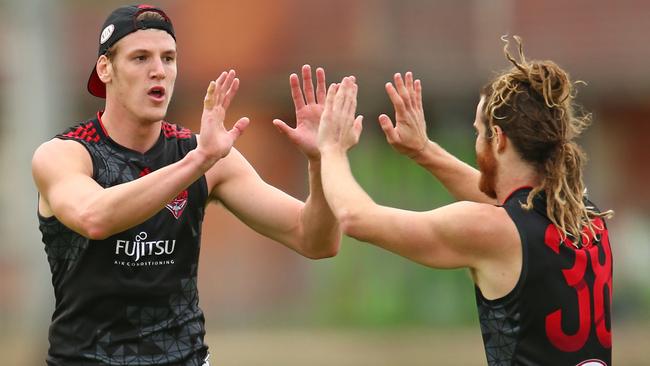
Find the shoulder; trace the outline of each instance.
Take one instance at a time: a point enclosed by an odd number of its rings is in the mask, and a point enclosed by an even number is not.
[[[68,129],[61,133],[56,135],[56,138],[66,140],[75,140],[80,142],[91,143],[98,143],[101,139],[101,135],[98,130],[96,119],[92,119],[85,121],[68,128]]]
[[[510,220],[506,211],[503,207],[490,204],[468,201],[460,201],[444,206],[444,214],[449,216],[455,226],[463,226],[467,232],[478,232],[486,234],[494,232],[497,233],[502,229],[502,225]]]
[[[487,258],[500,255],[503,251],[519,243],[516,226],[503,207],[489,204],[465,201],[460,201],[433,211],[440,218],[441,230],[454,239],[461,247],[481,258]]]
[[[58,169],[66,169],[66,167],[79,167],[87,169],[89,173],[92,173],[92,163],[90,155],[85,147],[75,140],[67,140],[58,138],[54,138],[38,146],[34,153],[32,160],[32,168],[35,173],[43,170]]]

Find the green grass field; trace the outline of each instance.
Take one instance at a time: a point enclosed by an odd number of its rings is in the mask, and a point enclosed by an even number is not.
[[[212,330],[206,338],[212,353],[211,360],[212,366],[351,366],[415,366],[426,365],[461,366],[485,365],[485,359],[478,329],[460,328],[441,330],[414,330],[410,329],[373,331],[361,330],[284,330],[280,329],[258,330],[249,329],[231,330]],[[650,324],[627,324],[616,327],[614,335],[614,364],[627,366],[648,365],[647,344],[650,333]],[[21,337],[10,338],[4,331],[0,339],[0,351],[3,356],[2,366],[27,366],[42,365],[46,347],[34,347]]]

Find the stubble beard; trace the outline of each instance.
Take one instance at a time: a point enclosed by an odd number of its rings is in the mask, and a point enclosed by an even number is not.
[[[489,143],[481,152],[477,153],[477,163],[480,171],[479,190],[491,198],[497,199],[496,188],[497,162],[493,152],[490,147]]]

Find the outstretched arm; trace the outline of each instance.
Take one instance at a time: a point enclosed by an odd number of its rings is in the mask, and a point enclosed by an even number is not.
[[[336,220],[325,200],[321,184],[320,157],[316,142],[318,127],[325,97],[325,73],[321,67],[316,70],[317,85],[314,91],[311,67],[305,64],[302,69],[303,87],[301,91],[298,75],[292,74],[289,78],[292,96],[296,112],[296,128],[289,127],[285,122],[277,119],[273,121],[274,125],[305,154],[308,160],[309,182],[310,193],[304,203],[265,183],[245,159],[238,152],[218,163],[208,176],[209,183],[213,189],[212,197],[221,200],[225,206],[245,223],[262,234],[284,244],[304,256],[315,259],[334,256],[338,252],[341,234]]]
[[[182,190],[198,179],[202,175],[217,161],[228,155],[234,141],[249,123],[245,118],[238,121],[229,132],[223,127],[223,119],[228,105],[236,93],[238,83],[233,70],[229,73],[223,73],[217,80],[210,83],[205,99],[198,147],[186,155],[182,160],[133,181],[108,188],[103,188],[92,179],[92,163],[87,151],[77,142],[54,139],[42,145],[35,152],[32,163],[32,172],[40,194],[39,205],[39,212],[46,216],[54,215],[64,224],[81,235],[93,239],[102,239],[141,223],[159,211]]]
[[[338,252],[338,246],[340,242],[340,231],[338,224],[325,199],[322,188],[320,155],[317,144],[317,135],[321,116],[323,112],[326,93],[326,81],[324,68],[316,68],[316,88],[314,89],[311,66],[303,65],[301,72],[303,89],[301,90],[297,74],[292,74],[289,79],[292,98],[294,104],[296,117],[296,127],[292,128],[279,119],[273,120],[274,125],[308,158],[309,186],[309,194],[300,213],[300,225],[304,243],[307,247],[302,249],[312,252]],[[336,249],[332,250],[334,244]]]
[[[426,132],[426,123],[422,103],[422,89],[420,80],[413,80],[412,72],[407,72],[404,79],[399,73],[394,75],[394,85],[390,82],[386,84],[386,90],[395,110],[395,125],[387,115],[383,114],[379,116],[379,122],[389,144],[396,150],[412,159],[436,177],[456,199],[487,203],[497,203],[478,189],[480,174],[478,170],[463,162],[429,139]]]
[[[339,221],[344,233],[362,241],[371,243],[422,264],[436,268],[450,268],[467,267],[479,270],[492,271],[492,266],[510,259],[509,255],[504,255],[505,248],[512,248],[517,245],[518,236],[515,228],[504,209],[490,205],[472,202],[459,202],[427,212],[416,212],[377,205],[353,178],[346,152],[358,142],[361,131],[361,117],[354,118],[357,87],[350,78],[344,78],[339,88],[333,86],[328,90],[326,107],[322,117],[318,140],[322,158],[322,169],[324,189],[327,200]]]

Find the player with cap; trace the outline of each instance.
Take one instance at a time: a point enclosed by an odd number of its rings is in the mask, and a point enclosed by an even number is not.
[[[324,198],[320,180],[320,157],[316,144],[316,136],[325,94],[325,75],[322,69],[317,70],[316,92],[313,86],[311,68],[306,65],[302,68],[303,89],[295,73],[289,78],[296,110],[296,129],[279,120],[273,122],[309,159],[310,194],[304,203],[265,183],[233,145],[249,123],[247,118],[240,118],[229,131],[223,127],[225,114],[238,89],[239,82],[234,71],[224,72],[209,84],[204,101],[199,136],[179,126],[164,121],[177,74],[175,33],[169,18],[161,9],[147,5],[123,6],[111,13],[102,29],[99,41],[99,55],[88,82],[89,93],[106,99],[104,111],[58,135],[38,148],[32,160],[33,176],[39,192],[38,207],[39,225],[51,270],[56,303],[49,332],[50,345],[46,363],[51,366],[107,365],[208,365],[203,312],[198,306],[197,271],[202,224],[206,202],[219,201],[247,225],[309,258],[325,258],[337,254],[340,240],[338,225]]]

